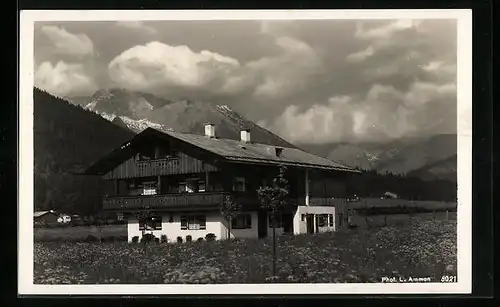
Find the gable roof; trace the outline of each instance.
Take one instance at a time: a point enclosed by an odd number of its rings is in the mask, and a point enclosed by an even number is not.
[[[106,156],[87,169],[85,173],[89,174],[96,173],[101,174],[110,170],[114,166],[126,160],[134,154],[133,144],[143,138],[164,138],[168,139],[173,138],[189,144],[219,157],[228,162],[251,163],[274,165],[282,164],[291,166],[351,172],[359,172],[352,168],[334,161],[312,154],[297,148],[270,145],[258,143],[244,143],[238,140],[217,138],[210,138],[203,135],[181,133],[170,131],[161,131],[151,128],[147,128],[129,141]],[[276,154],[276,148],[281,148],[281,154],[278,158]]]

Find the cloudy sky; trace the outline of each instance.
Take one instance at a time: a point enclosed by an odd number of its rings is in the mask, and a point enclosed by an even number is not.
[[[98,89],[116,87],[153,93],[169,99],[186,98],[228,105],[246,117],[293,142],[321,143],[343,141],[383,140],[405,136],[456,132],[456,22],[452,20],[303,20],[299,21],[212,21],[80,22],[35,23],[35,85],[59,96],[90,96]]]

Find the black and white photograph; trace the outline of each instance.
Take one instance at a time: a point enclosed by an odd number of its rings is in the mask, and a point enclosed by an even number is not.
[[[471,285],[472,21],[470,10],[257,11],[22,11],[20,23],[20,91],[19,294],[197,294],[470,293]]]

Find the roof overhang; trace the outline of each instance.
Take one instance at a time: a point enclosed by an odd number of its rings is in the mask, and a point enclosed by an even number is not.
[[[282,161],[262,159],[251,158],[233,157],[225,157],[227,162],[235,163],[252,164],[267,165],[278,166],[280,165],[298,167],[296,168],[312,169],[326,171],[342,172],[355,173],[361,173],[361,171],[355,169],[321,165],[316,164],[302,163],[298,163],[287,161]]]

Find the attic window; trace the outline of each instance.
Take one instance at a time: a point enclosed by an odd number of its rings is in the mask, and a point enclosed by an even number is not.
[[[277,147],[276,146],[275,151],[277,157],[281,157],[282,156],[283,148]]]

